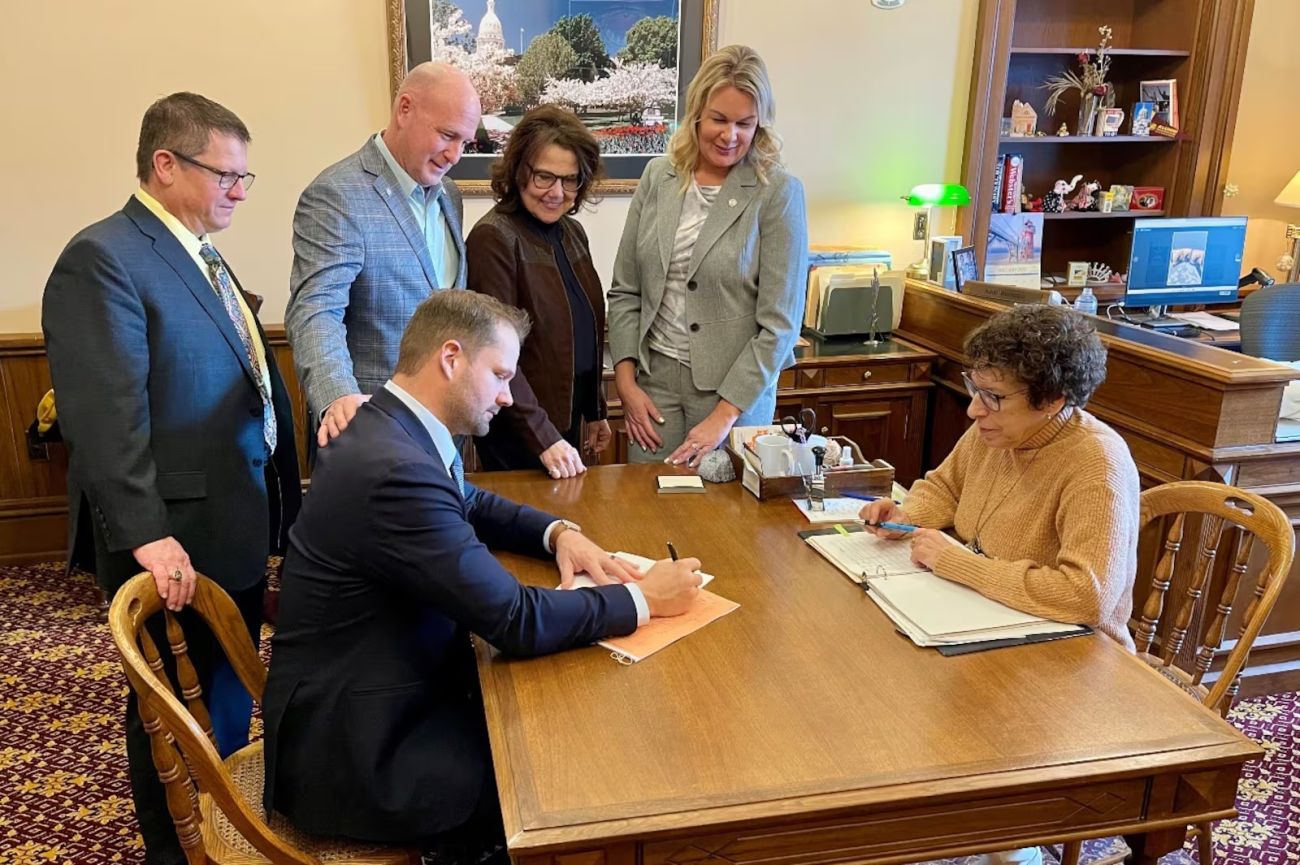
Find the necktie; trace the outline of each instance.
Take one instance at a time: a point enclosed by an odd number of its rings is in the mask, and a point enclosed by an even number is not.
[[[441,216],[441,207],[438,199],[441,192],[441,187],[424,190],[424,200],[425,216],[424,227],[426,244],[434,271],[442,282],[445,254],[445,232]],[[451,286],[439,285],[440,288],[446,288]]]
[[[450,472],[457,485],[462,498],[462,500],[465,496],[465,475],[463,463],[460,453],[457,451],[451,464]]]
[[[221,301],[242,343],[251,367],[263,405],[264,439],[269,451],[274,452],[277,440],[277,427],[272,398],[246,319],[241,308],[228,272],[215,248],[205,242],[200,249],[200,256],[207,266],[210,280],[217,295]]]

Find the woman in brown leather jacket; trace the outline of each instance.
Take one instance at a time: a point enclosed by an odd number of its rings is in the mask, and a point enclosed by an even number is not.
[[[475,439],[479,460],[486,471],[543,467],[552,477],[572,477],[586,470],[580,450],[593,457],[607,447],[611,437],[601,379],[605,316],[602,286],[594,268],[585,231],[573,216],[588,198],[601,174],[599,145],[573,113],[548,104],[528,112],[514,129],[501,159],[493,165],[491,185],[498,203],[475,226],[466,240],[467,287],[526,310],[534,324],[522,347],[518,373],[512,383],[514,404],[498,413],[486,436]]]

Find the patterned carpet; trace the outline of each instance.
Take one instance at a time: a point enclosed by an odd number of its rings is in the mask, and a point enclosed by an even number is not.
[[[0,865],[96,865],[143,862],[127,780],[121,724],[126,684],[105,626],[98,620],[97,596],[89,576],[65,578],[59,564],[0,568]],[[1300,693],[1248,700],[1234,710],[1231,721],[1266,749],[1266,759],[1248,766],[1239,790],[1240,819],[1215,826],[1216,861],[1225,865],[1295,865],[1300,862],[1300,790],[1295,786],[1300,764]],[[1186,865],[1196,858],[1186,851],[1165,856],[1164,865]],[[1110,842],[1095,842],[1086,855]]]

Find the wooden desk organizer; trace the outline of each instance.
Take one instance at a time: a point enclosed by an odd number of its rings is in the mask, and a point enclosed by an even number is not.
[[[827,469],[825,490],[828,497],[847,492],[884,496],[891,496],[895,472],[894,467],[882,459],[867,461],[857,445],[844,437],[832,437],[843,446],[851,449],[855,458],[855,466]],[[737,476],[747,490],[761,500],[783,497],[787,498],[807,494],[803,477],[798,475],[766,477],[759,473],[757,455],[746,449],[744,454],[738,453],[729,442],[726,450]]]

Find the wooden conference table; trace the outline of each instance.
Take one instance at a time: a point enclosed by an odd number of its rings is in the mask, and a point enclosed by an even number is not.
[[[666,466],[595,467],[577,480],[553,481],[533,472],[477,474],[479,486],[574,520],[603,546],[660,558],[669,539],[683,555],[696,555],[716,578],[710,589],[741,604],[738,610],[634,666],[622,666],[598,646],[538,659],[509,660],[477,640],[480,677],[509,851],[519,865],[748,865],[752,863],[900,863],[1077,838],[1139,833],[1140,862],[1180,846],[1187,823],[1232,816],[1240,768],[1262,750],[1111,641],[1095,636],[947,658],[900,637],[870,599],[794,534],[807,525],[789,501],[757,502],[736,483],[709,486],[705,494],[658,495],[653,480]],[[553,586],[558,578],[552,562],[505,554],[503,562],[525,582]]]

